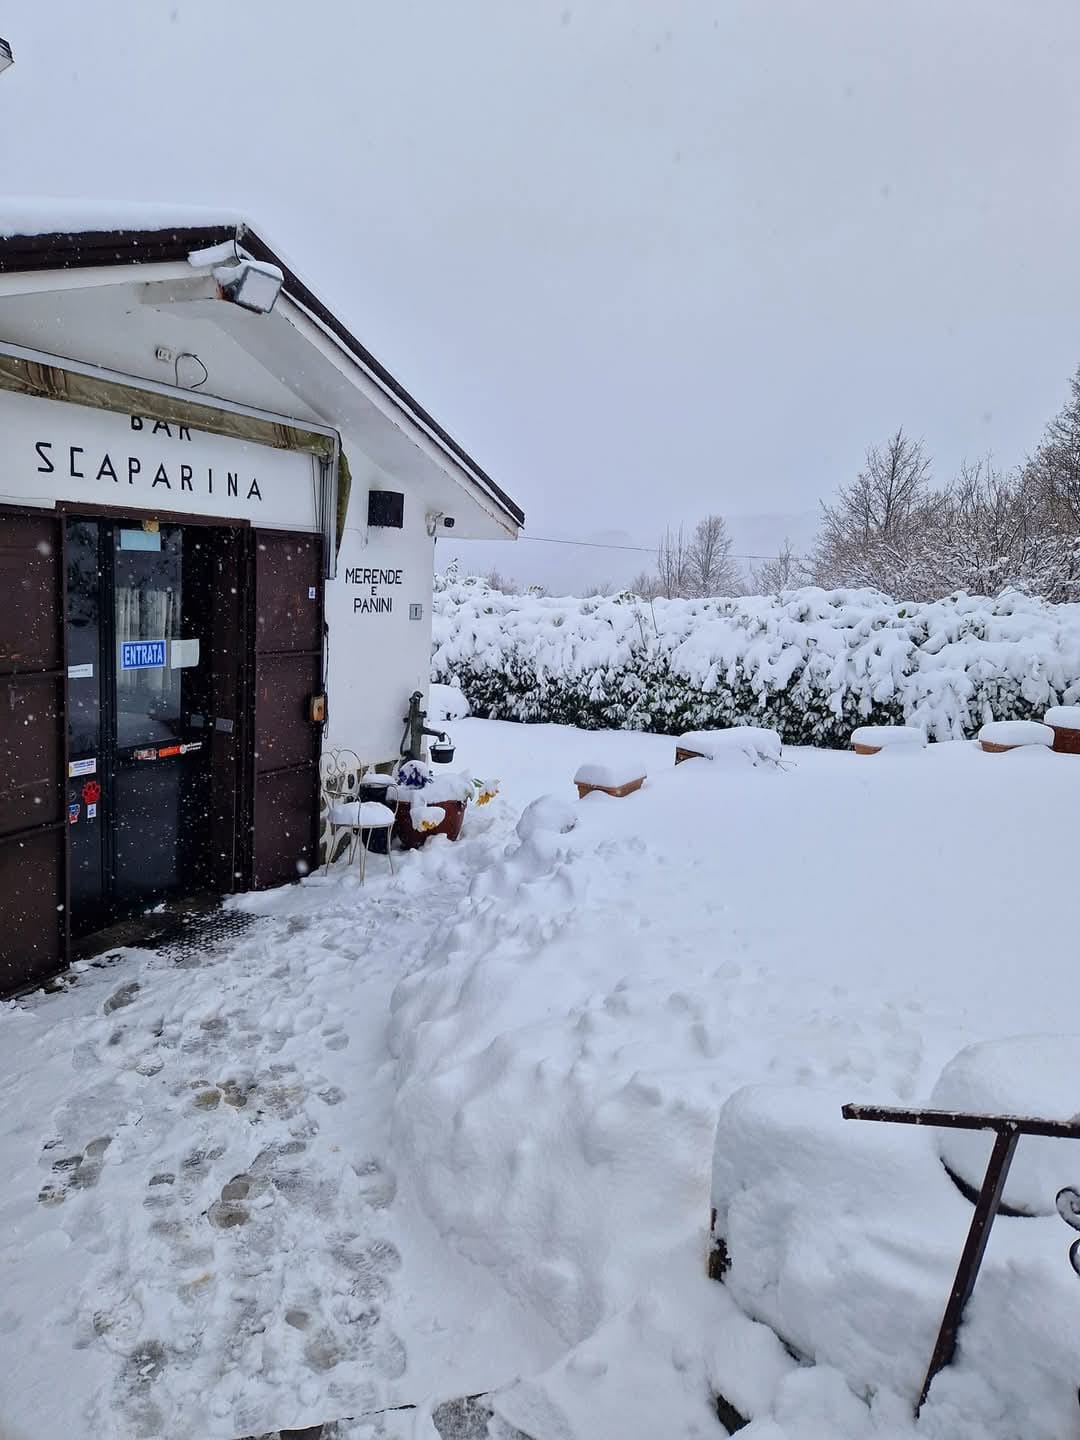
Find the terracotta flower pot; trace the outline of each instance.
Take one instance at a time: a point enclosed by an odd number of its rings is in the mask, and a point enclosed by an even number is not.
[[[854,753],[860,755],[870,755],[880,753],[881,747],[856,743],[852,746]]]
[[[1024,748],[1019,746],[1000,744],[980,739],[979,743],[982,750],[987,753],[1007,753],[1017,748]]]
[[[404,850],[414,850],[422,847],[431,836],[441,834],[453,841],[460,837],[465,811],[465,802],[457,801],[433,802],[430,808],[443,810],[445,818],[438,826],[430,830],[420,830],[414,827],[411,816],[411,806],[409,800],[399,800],[396,807],[396,817],[394,832]]]

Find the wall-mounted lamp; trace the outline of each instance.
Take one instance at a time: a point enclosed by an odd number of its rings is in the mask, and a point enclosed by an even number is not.
[[[283,276],[280,268],[267,263],[243,258],[237,264],[217,266],[213,272],[221,297],[255,313],[266,314],[273,309],[283,284]]]
[[[14,59],[12,50],[9,44],[0,36],[0,73],[2,73],[14,63]]]

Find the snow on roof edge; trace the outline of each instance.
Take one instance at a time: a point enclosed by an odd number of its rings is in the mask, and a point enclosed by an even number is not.
[[[0,238],[88,232],[120,232],[166,230],[177,228],[212,226],[240,226],[248,223],[245,217],[224,207],[218,208],[168,202],[147,202],[28,196],[0,196]]]

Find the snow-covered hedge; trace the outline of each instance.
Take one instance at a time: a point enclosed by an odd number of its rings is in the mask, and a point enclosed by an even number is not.
[[[743,723],[773,727],[790,744],[844,747],[860,724],[919,724],[933,740],[973,736],[988,720],[1040,718],[1048,706],[1080,701],[1080,604],[1052,605],[1011,591],[994,600],[960,594],[935,603],[898,603],[875,591],[794,590],[775,596],[646,602],[629,595],[583,599],[510,596],[488,589],[482,581],[447,578],[435,587],[433,681],[460,683],[474,714],[487,718],[572,724],[584,728],[631,728],[671,734]]]

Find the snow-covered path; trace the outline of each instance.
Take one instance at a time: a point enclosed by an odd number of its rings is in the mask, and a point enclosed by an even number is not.
[[[240,941],[193,969],[177,969],[164,958],[134,951],[109,969],[87,968],[72,991],[3,1014],[5,1098],[0,1128],[6,1171],[0,1210],[0,1329],[21,1355],[19,1370],[0,1379],[0,1417],[36,1437],[47,1413],[50,1435],[229,1436],[365,1412],[449,1391],[489,1388],[554,1351],[554,1341],[487,1277],[442,1248],[386,1158],[393,1083],[385,1042],[391,988],[424,957],[429,938],[460,900],[463,880],[487,854],[482,811],[471,840],[412,857],[398,883],[388,883],[374,858],[365,891],[339,874],[246,902],[259,916]]]

